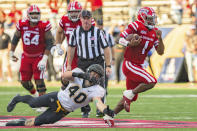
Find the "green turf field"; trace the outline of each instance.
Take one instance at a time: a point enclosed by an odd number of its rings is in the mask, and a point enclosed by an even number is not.
[[[123,111],[115,117],[121,119],[127,119],[150,120],[159,120],[180,121],[197,121],[197,103],[196,105],[197,97],[197,88],[187,88],[183,86],[185,85],[180,85],[179,89],[179,85],[169,84],[161,84],[153,89],[139,95],[138,101],[131,104],[131,112],[129,113]],[[30,116],[35,116],[39,114],[26,105],[24,104],[17,104],[16,108],[10,113],[7,112],[6,109],[7,104],[11,99],[14,96],[18,93],[22,95],[28,94],[23,88],[19,87],[14,87],[8,86],[6,87],[0,86],[0,115],[7,115]],[[125,89],[124,84],[114,85],[110,84],[110,88],[108,90],[107,104],[113,109],[122,96],[122,91]],[[82,117],[79,109],[74,112],[69,114],[67,117]],[[95,105],[91,104],[92,109],[90,117],[95,119],[96,115],[95,110]],[[57,91],[60,89],[56,87],[48,87],[48,92]],[[176,131],[185,130],[197,130],[197,129],[158,129],[161,130],[178,130]],[[157,129],[135,129],[135,131],[142,130],[159,130]],[[98,130],[96,129],[88,129],[91,130]],[[121,129],[113,129],[116,130],[123,130]],[[33,130],[32,128],[27,130]],[[43,128],[38,130],[44,130]],[[62,128],[57,130],[63,130]],[[71,129],[74,130],[76,129]],[[82,129],[85,130],[87,129]],[[103,129],[106,130],[108,129]],[[127,129],[122,129],[125,130]]]

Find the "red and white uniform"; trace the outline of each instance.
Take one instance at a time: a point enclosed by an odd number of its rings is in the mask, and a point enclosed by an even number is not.
[[[74,29],[75,29],[79,26],[81,26],[81,21],[79,20],[75,22],[71,22],[73,21],[69,20],[68,15],[64,15],[64,17],[63,15],[59,23],[60,27],[64,30],[64,36],[65,34],[67,41],[67,45],[69,41],[69,38]],[[77,67],[77,59],[78,61],[77,54],[77,49],[75,49],[75,53],[74,56],[71,66],[72,70],[73,69]],[[62,72],[65,72],[66,71],[67,63],[67,57],[63,65]],[[92,25],[95,25],[95,22],[93,18],[92,21]]]
[[[152,83],[157,83],[157,81],[155,77],[154,77],[145,70],[143,69],[141,64],[143,64],[149,50],[152,49],[153,45],[156,49],[158,47],[158,43],[159,43],[158,39],[157,39],[155,30],[157,30],[157,28],[150,30],[139,21],[136,21],[129,24],[127,29],[119,35],[122,37],[126,38],[128,35],[129,34],[138,34],[142,39],[141,43],[138,46],[134,47],[127,46],[125,51],[124,58],[123,66],[122,68],[124,73],[126,77],[126,81],[127,89],[133,89],[137,87],[140,83],[147,83],[145,84]]]
[[[39,79],[43,79],[44,73],[44,71],[40,71],[37,67],[39,61],[41,60],[44,53],[46,47],[45,40],[45,32],[49,31],[51,29],[51,25],[49,21],[43,22],[44,21],[39,21],[37,25],[33,27],[30,26],[30,24],[29,20],[26,19],[20,20],[16,25],[17,30],[21,32],[21,36],[23,45],[23,54],[22,54],[20,70],[21,80],[31,80],[33,74],[35,80]]]

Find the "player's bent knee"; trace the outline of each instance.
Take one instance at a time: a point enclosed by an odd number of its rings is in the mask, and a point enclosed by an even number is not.
[[[146,86],[150,89],[152,89],[155,85],[156,83],[151,83]]]
[[[22,86],[29,91],[31,91],[34,87],[32,82],[30,81],[21,81]]]

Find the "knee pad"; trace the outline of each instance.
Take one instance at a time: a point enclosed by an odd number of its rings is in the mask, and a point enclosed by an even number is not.
[[[22,86],[29,91],[33,89],[34,87],[32,82],[30,81],[21,81]]]
[[[44,81],[45,80],[38,80],[40,81],[36,80],[35,82],[36,84],[37,90],[40,94],[41,93],[46,91],[46,87]]]

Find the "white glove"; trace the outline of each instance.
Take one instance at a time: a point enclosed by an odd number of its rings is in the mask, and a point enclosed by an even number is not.
[[[114,125],[114,119],[111,117],[107,115],[106,114],[103,118],[105,122],[109,127],[113,127]]]
[[[50,51],[50,52],[53,56],[56,49],[58,54],[60,56],[62,56],[64,54],[64,50],[61,48],[61,44],[57,44],[57,45],[52,47]]]
[[[15,62],[19,61],[17,60],[19,59],[15,56],[13,51],[10,51],[9,54],[10,61],[11,60]]]
[[[45,55],[43,57],[39,62],[37,66],[39,70],[43,71],[44,70],[45,70],[47,62],[48,57],[49,56]]]
[[[58,55],[61,56],[64,54],[64,50],[61,48],[61,44],[57,44],[56,46]]]

